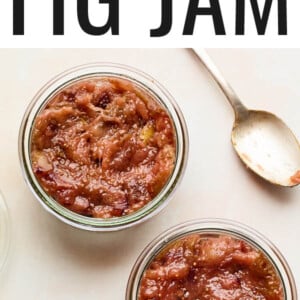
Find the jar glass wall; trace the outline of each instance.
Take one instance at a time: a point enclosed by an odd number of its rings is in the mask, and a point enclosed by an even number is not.
[[[202,234],[206,236],[225,235],[245,242],[262,253],[264,255],[274,268],[282,284],[282,288],[285,300],[297,300],[297,295],[296,288],[294,279],[288,264],[278,249],[265,237],[256,231],[242,224],[228,220],[216,219],[205,219],[201,220],[194,220],[176,226],[168,230],[160,235],[147,246],[137,260],[131,272],[128,282],[126,294],[126,300],[138,300],[139,291],[144,273],[156,257],[161,254],[161,251],[174,242],[190,234]]]
[[[125,228],[139,223],[148,219],[159,212],[169,201],[180,181],[184,172],[186,164],[188,149],[188,137],[186,125],[182,114],[174,100],[167,90],[159,83],[147,74],[127,66],[107,63],[98,63],[94,64],[80,66],[67,71],[57,76],[43,87],[37,94],[29,106],[24,116],[21,126],[19,136],[19,153],[21,165],[24,177],[29,186],[36,197],[44,207],[48,211],[64,222],[73,226],[84,229],[94,231],[111,231]],[[49,100],[60,91],[66,87],[84,80],[94,79],[103,77],[109,77],[123,79],[131,82],[149,94],[167,111],[174,126],[176,143],[176,157],[174,169],[167,182],[155,198],[139,210],[135,212],[125,216],[104,219],[88,217],[72,212],[61,205],[45,192],[33,172],[30,154],[31,150],[32,129],[37,116],[43,109]]]
[[[2,270],[6,262],[6,261],[8,254],[9,247],[10,241],[10,226],[8,210],[3,196],[0,191],[0,271]]]

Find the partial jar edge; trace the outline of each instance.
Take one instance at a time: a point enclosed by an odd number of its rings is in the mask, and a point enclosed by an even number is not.
[[[1,238],[0,245],[0,274],[5,268],[7,263],[7,259],[8,259],[11,240],[11,236],[10,219],[9,211],[2,192],[0,190],[0,234]]]
[[[238,237],[248,242],[256,248],[262,251],[274,266],[283,285],[285,300],[298,300],[296,283],[291,269],[287,261],[277,247],[265,236],[251,227],[236,221],[226,219],[212,218],[207,219],[197,219],[184,222],[170,228],[160,234],[145,247],[133,266],[127,283],[125,299],[128,300],[137,300],[140,282],[146,268],[156,255],[168,244],[178,238],[194,232],[198,232],[209,233],[209,232],[227,234],[231,236]]]
[[[19,158],[23,176],[32,193],[47,211],[63,222],[74,227],[90,231],[115,231],[125,229],[141,223],[151,218],[164,209],[173,195],[183,176],[186,168],[188,153],[188,145],[189,141],[186,123],[181,110],[173,97],[166,88],[155,79],[142,71],[129,66],[119,64],[107,63],[96,63],[78,66],[65,71],[59,74],[46,83],[37,93],[28,106],[23,118],[20,128],[19,135]],[[163,103],[171,118],[175,127],[177,141],[179,140],[180,146],[179,157],[176,163],[174,171],[169,180],[161,192],[165,193],[158,199],[161,193],[146,206],[140,210],[127,217],[113,218],[110,220],[94,220],[71,212],[56,203],[54,199],[47,195],[37,181],[31,170],[29,147],[30,139],[31,126],[41,106],[49,100],[52,94],[65,85],[85,78],[99,76],[105,76],[108,74],[118,77],[125,77],[130,80],[143,86],[152,93],[155,98]]]

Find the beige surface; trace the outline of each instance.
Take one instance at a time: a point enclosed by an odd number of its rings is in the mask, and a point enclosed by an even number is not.
[[[292,267],[298,286],[300,282],[300,262],[299,258],[300,244],[300,189],[284,189],[272,186],[255,176],[244,168],[233,151],[230,142],[230,134],[233,121],[233,113],[223,96],[201,65],[189,51],[184,49],[168,50],[103,50],[0,50],[1,82],[0,115],[0,187],[7,201],[12,219],[12,243],[9,259],[0,281],[0,299],[11,300],[19,299],[42,300],[50,299],[65,300],[103,299],[108,300],[124,299],[126,284],[132,266],[141,251],[157,234],[171,226],[189,219],[205,217],[223,217],[241,221],[257,229],[269,237],[281,250]],[[74,229],[58,221],[44,210],[31,194],[21,176],[17,151],[17,141],[19,125],[26,107],[37,90],[48,80],[59,72],[75,65],[95,61],[108,61],[128,64],[148,72],[165,85],[177,100],[186,118],[190,135],[190,150],[189,161],[185,177],[173,200],[165,210],[150,221],[135,228],[113,234],[89,233]],[[300,138],[299,114],[300,108],[300,50],[211,50],[210,53],[246,104],[252,108],[269,110],[283,118]]]

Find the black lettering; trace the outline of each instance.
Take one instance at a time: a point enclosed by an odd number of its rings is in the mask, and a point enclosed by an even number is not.
[[[172,0],[162,0],[162,19],[160,27],[156,29],[152,29],[150,32],[150,36],[153,37],[159,37],[167,35],[170,31],[172,26]]]
[[[245,1],[243,0],[236,0],[236,35],[244,35],[245,31]]]
[[[252,8],[255,21],[257,29],[258,34],[260,35],[264,35],[266,30],[267,23],[269,18],[271,8],[273,0],[266,0],[262,15],[261,17],[258,5],[257,0],[250,0]]]
[[[216,35],[225,35],[225,29],[219,2],[218,0],[210,0],[210,7],[202,8],[199,7],[199,4],[200,0],[190,0],[188,11],[186,19],[184,28],[183,35],[192,35],[194,31],[194,28],[197,15],[211,15],[213,19],[215,31]]]
[[[278,34],[281,35],[287,35],[287,1],[285,0],[278,0]]]
[[[250,0],[251,5],[253,13],[258,35],[264,35],[266,31],[267,25],[269,18],[273,0],[266,0],[265,3],[262,14],[260,14],[259,8],[257,0]],[[278,0],[278,31],[279,35],[287,35],[287,5],[286,0]],[[236,13],[236,35],[245,35],[245,30],[244,26],[245,22],[245,0],[237,0]]]
[[[53,34],[56,35],[64,35],[64,0],[53,0]]]
[[[24,35],[24,0],[13,0],[13,34],[16,35]]]
[[[82,29],[87,33],[91,35],[102,35],[106,33],[111,29],[112,35],[119,35],[119,0],[99,0],[99,4],[104,3],[109,4],[109,14],[107,22],[104,26],[94,26],[90,23],[88,11],[88,0],[77,0],[77,14],[79,23]]]

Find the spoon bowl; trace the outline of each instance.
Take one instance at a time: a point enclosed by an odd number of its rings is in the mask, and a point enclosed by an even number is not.
[[[296,138],[292,132],[285,124],[282,120],[269,112],[249,110],[247,114],[242,118],[236,120],[233,128],[231,137],[233,146],[241,160],[253,171],[265,179],[277,185],[292,187],[300,183],[292,177],[300,170],[300,147]]]
[[[300,146],[296,137],[283,121],[273,114],[264,111],[248,110],[240,100],[237,95],[207,54],[203,49],[193,49],[195,53],[212,76],[223,92],[231,105],[235,113],[235,122],[233,128],[231,137],[233,146],[238,155],[247,167],[266,180],[274,184],[282,186],[291,187],[300,184]]]

